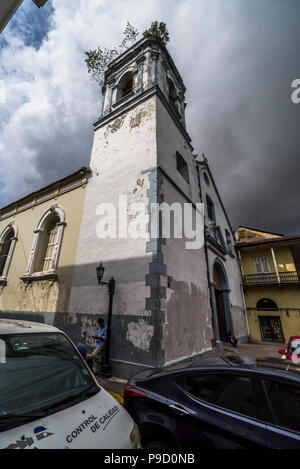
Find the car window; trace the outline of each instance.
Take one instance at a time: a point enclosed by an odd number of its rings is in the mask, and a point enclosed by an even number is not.
[[[272,416],[269,420],[269,423],[300,433],[300,387],[295,386],[274,380],[263,379],[263,381],[269,404]]]
[[[253,391],[251,378],[247,377],[239,376],[234,376],[227,380],[226,384],[217,397],[215,404],[219,406],[240,414],[251,417],[255,417],[255,412]]]
[[[194,396],[199,399],[221,407],[227,410],[248,416],[253,417],[256,415],[255,411],[253,391],[251,378],[242,376],[223,374],[206,374],[186,376],[184,387],[187,391]]]
[[[210,403],[214,403],[216,394],[217,394],[219,389],[224,385],[227,376],[221,375],[210,374],[208,375],[193,375],[185,377],[185,382],[184,386],[187,391],[194,396],[200,399]]]

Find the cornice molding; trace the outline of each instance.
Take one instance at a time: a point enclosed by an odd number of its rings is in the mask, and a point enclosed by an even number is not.
[[[35,273],[31,275],[25,275],[22,277],[20,277],[20,280],[27,286],[32,283],[34,282],[41,281],[47,281],[52,284],[56,281],[58,280],[58,276],[57,272],[48,272],[42,273],[44,272],[38,272],[40,273]]]
[[[75,173],[51,184],[35,192],[28,195],[21,199],[16,201],[9,205],[0,209],[0,221],[15,216],[19,213],[23,212],[44,203],[57,198],[79,187],[85,188],[92,173],[91,168],[84,167]]]

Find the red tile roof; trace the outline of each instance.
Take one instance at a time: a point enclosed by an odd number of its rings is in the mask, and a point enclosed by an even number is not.
[[[289,242],[298,241],[300,242],[300,235],[296,235],[292,236],[285,236],[278,238],[270,238],[252,241],[236,243],[237,248],[254,246],[263,244],[272,244],[276,243],[280,244],[281,243],[285,244]]]

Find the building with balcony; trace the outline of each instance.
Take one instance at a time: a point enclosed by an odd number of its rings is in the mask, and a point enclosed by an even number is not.
[[[274,342],[288,342],[289,336],[300,335],[300,236],[286,236],[257,230],[241,226],[236,233],[237,247],[239,251],[243,277],[243,284],[250,332],[252,340]]]

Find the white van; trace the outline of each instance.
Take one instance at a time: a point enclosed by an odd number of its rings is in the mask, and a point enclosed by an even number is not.
[[[128,413],[108,392],[101,388],[75,346],[63,332],[51,326],[15,320],[0,320],[0,449],[137,449],[141,447],[139,431]]]

